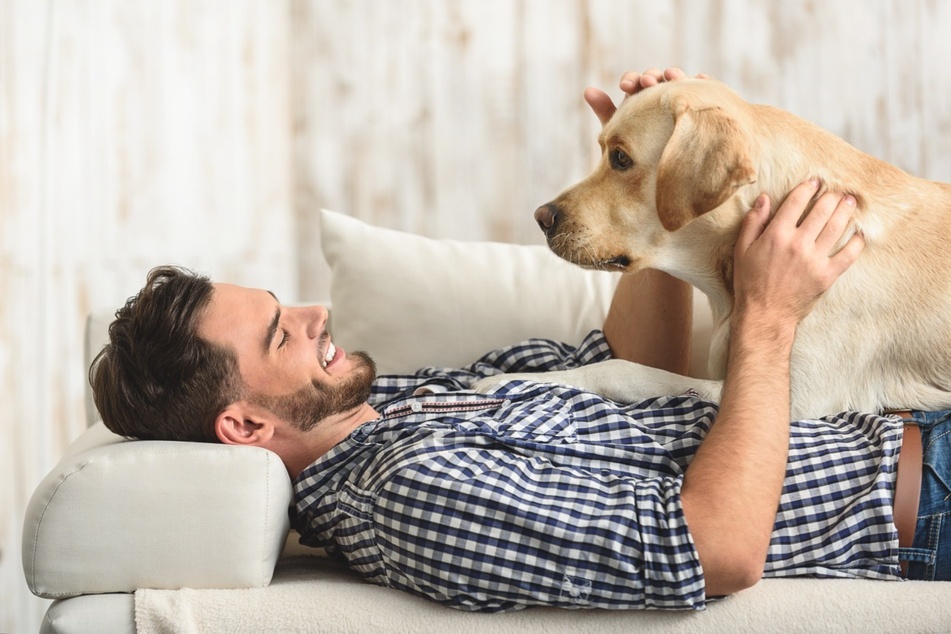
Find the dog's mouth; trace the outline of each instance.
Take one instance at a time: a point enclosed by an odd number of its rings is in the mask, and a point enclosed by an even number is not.
[[[609,258],[601,259],[596,259],[592,258],[590,253],[577,253],[569,250],[561,249],[551,248],[555,254],[573,264],[586,269],[608,271],[616,272],[628,270],[632,264],[631,258],[625,255],[620,255]]]
[[[631,264],[631,258],[621,255],[609,259],[596,262],[592,268],[599,270],[618,271],[625,271]]]
[[[606,259],[593,260],[584,258],[566,257],[559,253],[557,254],[572,263],[586,269],[615,272],[622,272],[628,270],[632,263],[629,257],[622,255]]]
[[[589,241],[584,239],[575,232],[561,232],[559,233],[548,233],[547,243],[552,252],[568,262],[586,269],[609,271],[627,271],[632,265],[632,258],[624,254],[620,254],[609,257],[597,257],[602,254],[592,247]]]

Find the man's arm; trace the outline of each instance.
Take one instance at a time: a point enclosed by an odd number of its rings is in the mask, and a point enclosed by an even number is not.
[[[819,187],[811,181],[794,188],[770,222],[768,199],[763,195],[744,220],[735,252],[734,288],[736,296],[728,364],[719,417],[686,472],[681,494],[684,512],[701,561],[708,596],[728,594],[753,585],[761,577],[784,479],[789,438],[789,363],[796,328],[821,296],[858,256],[865,243],[857,234],[841,250],[829,255],[847,226],[856,201],[851,197],[825,193],[799,227],[796,223]]]
[[[663,272],[648,269],[632,274],[623,275],[618,284],[602,329],[613,354],[617,358],[685,375],[689,372],[692,324],[693,291],[690,285]]]

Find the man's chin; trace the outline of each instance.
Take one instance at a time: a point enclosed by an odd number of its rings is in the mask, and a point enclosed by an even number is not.
[[[377,373],[376,363],[368,353],[364,351],[357,351],[350,354],[350,358],[356,367],[365,367],[369,372],[369,377],[368,384],[371,384],[376,379]]]
[[[376,377],[376,364],[369,355],[363,352],[356,352],[349,356],[353,364],[352,370],[343,382],[332,386],[318,381],[314,381],[291,394],[279,396],[254,396],[252,400],[276,413],[285,420],[295,422],[300,430],[307,432],[317,427],[328,418],[354,410],[366,404],[370,396],[372,384]]]
[[[372,384],[376,377],[376,365],[372,358],[365,352],[359,351],[351,354],[351,360],[355,362],[353,369],[348,381],[336,389],[333,398],[337,401],[334,413],[342,413],[363,406],[369,399],[371,392]]]

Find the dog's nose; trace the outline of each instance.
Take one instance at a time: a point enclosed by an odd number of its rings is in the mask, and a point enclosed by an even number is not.
[[[543,232],[548,233],[554,229],[558,222],[560,216],[558,208],[553,204],[547,204],[539,207],[534,214],[534,218]]]

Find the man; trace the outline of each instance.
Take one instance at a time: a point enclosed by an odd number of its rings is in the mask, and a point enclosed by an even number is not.
[[[901,423],[867,413],[789,424],[789,359],[796,328],[818,299],[858,256],[864,243],[858,235],[831,256],[856,204],[850,196],[822,195],[802,224],[796,224],[819,187],[806,182],[793,190],[770,221],[771,202],[762,196],[744,220],[736,250],[734,281],[736,300],[728,372],[719,409],[689,396],[659,399],[646,405],[622,406],[570,388],[518,380],[481,395],[465,389],[485,373],[557,369],[618,356],[640,361],[659,350],[677,363],[683,339],[673,338],[674,355],[632,317],[648,294],[675,314],[688,314],[689,288],[665,276],[646,274],[651,284],[628,278],[620,284],[604,329],[574,348],[553,343],[519,346],[490,354],[467,370],[375,379],[371,359],[336,348],[325,329],[327,314],[322,307],[285,307],[266,291],[216,284],[175,269],[154,270],[146,287],[117,314],[108,345],[91,370],[97,407],[112,431],[133,437],[215,441],[265,447],[278,453],[295,482],[296,526],[304,542],[344,556],[365,578],[465,609],[498,610],[541,604],[575,607],[703,607],[705,599],[750,587],[765,573],[898,578],[892,509],[895,466],[901,441]],[[629,94],[664,77],[651,71],[623,78]],[[933,562],[911,567],[918,577],[948,572]],[[588,94],[593,106],[614,109],[602,93]],[[682,318],[671,330],[685,330]]]

